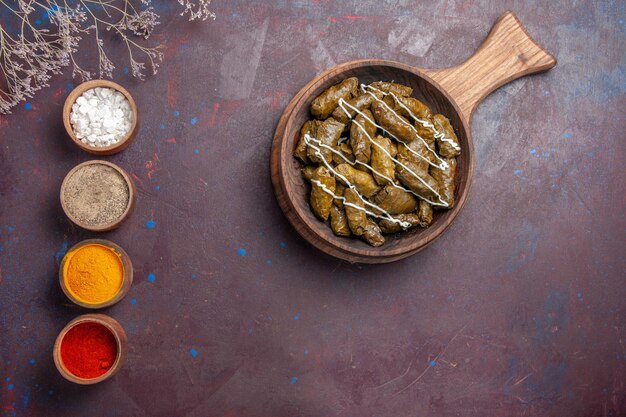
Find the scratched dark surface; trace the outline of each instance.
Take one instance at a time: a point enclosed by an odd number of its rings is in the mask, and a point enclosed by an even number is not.
[[[120,66],[114,79],[130,89],[143,117],[138,139],[123,153],[107,158],[131,172],[139,192],[135,213],[119,230],[101,235],[79,230],[64,217],[57,196],[62,177],[75,165],[91,158],[72,144],[62,131],[61,106],[74,81],[67,75],[54,78],[51,87],[0,120],[0,416],[276,416],[626,416],[626,325],[624,184],[626,59],[626,5],[619,1],[606,2],[436,1],[235,1],[215,0],[216,22],[187,25],[171,2],[156,2],[162,23],[153,40],[167,39],[166,59],[157,75],[140,84],[123,72],[125,52],[117,49],[112,55]],[[463,212],[443,236],[425,251],[392,265],[354,266],[322,255],[302,241],[284,218],[273,196],[268,170],[271,139],[279,116],[291,97],[316,74],[341,62],[358,58],[385,58],[425,67],[444,67],[463,61],[478,47],[499,15],[509,8],[515,11],[533,36],[559,60],[551,72],[518,80],[488,96],[473,117],[477,163],[472,192]],[[91,387],[74,386],[62,379],[53,366],[51,351],[55,336],[70,319],[86,311],[68,304],[57,283],[58,262],[69,246],[93,236],[111,239],[126,249],[135,264],[135,281],[124,301],[104,311],[123,324],[130,338],[127,364],[113,380]]]

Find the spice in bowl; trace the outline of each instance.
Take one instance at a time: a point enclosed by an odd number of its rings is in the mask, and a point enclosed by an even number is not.
[[[61,361],[68,371],[78,378],[89,379],[100,377],[109,371],[113,365],[117,357],[117,342],[113,334],[108,328],[101,324],[93,322],[84,322],[76,325],[69,330],[65,335],[61,343]]]
[[[114,319],[109,316],[101,314],[86,314],[77,317],[68,323],[60,332],[55,342],[53,350],[53,359],[58,370],[63,377],[72,382],[83,385],[95,384],[110,378],[117,373],[124,363],[127,352],[127,336],[122,326]]]
[[[74,302],[86,308],[100,308],[109,306],[119,301],[124,297],[131,285],[133,276],[130,259],[123,249],[111,242],[95,239],[83,241],[76,245],[67,252],[62,261],[60,271],[60,284],[65,294]]]
[[[84,228],[95,231],[110,230],[118,226],[125,218],[132,207],[134,196],[133,186],[129,176],[120,167],[105,161],[89,161],[76,167],[66,176],[61,188],[61,200],[64,211],[73,222]]]
[[[78,97],[72,107],[70,121],[76,138],[84,144],[93,147],[107,147],[117,144],[131,131],[133,115],[130,103],[122,93],[112,88],[102,87],[96,87],[87,90]]]

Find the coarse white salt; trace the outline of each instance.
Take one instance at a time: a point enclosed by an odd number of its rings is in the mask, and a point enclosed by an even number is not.
[[[106,147],[116,144],[127,135],[131,128],[133,115],[130,103],[122,93],[112,88],[97,87],[86,91],[78,97],[72,107],[70,118],[74,133],[80,142],[93,147]]]

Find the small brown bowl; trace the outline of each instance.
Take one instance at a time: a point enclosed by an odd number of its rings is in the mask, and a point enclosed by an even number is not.
[[[63,109],[63,119],[65,130],[76,145],[87,152],[98,155],[111,155],[119,152],[128,147],[135,137],[139,128],[139,113],[135,101],[127,90],[117,83],[107,80],[90,80],[79,85],[73,90],[72,90],[66,99]],[[85,91],[97,87],[102,87],[115,89],[124,95],[129,102],[132,111],[133,117],[130,129],[126,136],[117,143],[106,147],[95,147],[82,143],[76,136],[70,121],[70,116],[73,104]]]
[[[74,303],[82,307],[90,309],[98,309],[108,307],[115,304],[124,298],[131,286],[133,279],[133,268],[131,260],[127,253],[118,245],[110,241],[102,239],[87,239],[78,243],[68,250],[61,262],[59,270],[59,280],[61,288],[67,297]],[[112,298],[104,302],[96,304],[88,303],[75,296],[67,286],[65,280],[65,265],[70,260],[73,253],[77,250],[87,245],[93,244],[100,245],[113,250],[120,256],[124,270],[124,274],[122,284],[116,295]]]
[[[288,105],[278,123],[273,141],[270,165],[272,182],[277,201],[290,223],[302,237],[318,249],[332,256],[352,262],[367,263],[388,263],[404,258],[422,250],[443,234],[460,212],[466,201],[474,174],[475,158],[470,126],[471,116],[481,100],[497,88],[514,79],[554,67],[557,61],[533,40],[513,13],[507,11],[496,22],[480,48],[466,62],[451,68],[432,70],[418,68],[395,62],[377,59],[351,61],[337,66],[321,74],[304,86]],[[340,237],[333,234],[330,228],[315,217],[309,205],[310,186],[302,178],[300,165],[293,156],[303,122],[311,118],[309,110],[312,101],[327,88],[349,77],[358,77],[360,82],[393,81],[412,87],[414,97],[426,103],[434,112],[448,117],[457,134],[461,147],[461,154],[457,159],[455,205],[451,210],[435,210],[432,224],[427,228],[414,228],[405,232],[386,236],[386,243],[376,249],[357,239]]]
[[[53,357],[55,365],[62,376],[69,381],[81,385],[89,385],[98,383],[108,379],[117,373],[124,363],[127,353],[127,336],[122,326],[114,319],[106,315],[100,314],[86,314],[75,318],[68,323],[60,332],[55,342],[53,350]],[[98,323],[111,331],[117,343],[117,356],[115,361],[109,370],[105,373],[97,377],[88,379],[79,377],[70,372],[63,362],[61,356],[61,345],[65,336],[70,329],[79,324],[88,322]]]
[[[119,166],[109,162],[101,160],[89,160],[78,165],[68,172],[62,183],[60,191],[60,199],[63,210],[68,218],[74,223],[84,229],[97,232],[114,230],[120,226],[122,222],[126,220],[134,208],[136,197],[136,189],[133,181],[127,172]],[[91,225],[81,221],[71,214],[64,198],[64,193],[68,184],[68,182],[72,175],[85,166],[93,164],[100,164],[108,166],[114,169],[120,173],[124,179],[128,187],[129,193],[129,203],[125,210],[119,218],[110,223],[98,225]]]

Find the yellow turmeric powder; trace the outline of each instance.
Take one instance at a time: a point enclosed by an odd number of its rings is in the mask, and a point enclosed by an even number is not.
[[[124,266],[120,255],[112,248],[98,244],[89,244],[71,251],[66,254],[63,270],[64,283],[71,295],[82,302],[90,304],[100,304],[108,301],[115,297],[120,290],[124,279]]]

